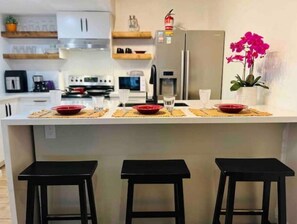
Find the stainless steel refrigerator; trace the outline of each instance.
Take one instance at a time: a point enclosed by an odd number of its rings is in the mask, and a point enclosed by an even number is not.
[[[199,99],[199,89],[211,89],[211,99],[221,99],[222,89],[222,80],[224,53],[224,47],[225,31],[194,30],[184,31],[178,30],[174,30],[173,34],[169,32],[160,30],[156,32],[156,49],[154,63],[156,65],[158,78],[157,81],[158,93],[160,100],[163,95],[176,95],[176,99]]]

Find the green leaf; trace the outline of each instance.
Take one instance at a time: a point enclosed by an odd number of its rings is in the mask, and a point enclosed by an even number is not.
[[[235,91],[239,89],[239,88],[243,86],[238,82],[235,82],[230,88],[231,91]]]
[[[238,74],[234,77],[236,77],[238,81],[242,83],[243,81],[239,75]]]
[[[262,76],[259,76],[254,80],[253,85],[254,85],[258,82],[261,77]]]
[[[257,83],[256,82],[255,86],[259,86],[265,88],[265,89],[269,89],[269,87],[263,84]]]
[[[246,85],[249,86],[253,86],[254,84],[254,75],[253,74],[249,74],[246,79]]]

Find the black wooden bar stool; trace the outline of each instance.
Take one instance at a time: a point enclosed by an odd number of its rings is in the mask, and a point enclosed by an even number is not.
[[[190,173],[188,168],[184,160],[124,160],[121,173],[121,179],[128,179],[127,205],[126,210],[126,224],[132,224],[132,218],[161,218],[174,217],[177,224],[185,224],[184,204],[183,193],[183,184],[182,182],[183,178],[190,178]],[[137,184],[174,184],[174,191],[175,211],[133,211],[133,201],[134,185]]]
[[[270,192],[271,182],[277,182],[278,206],[278,224],[286,224],[286,199],[285,176],[294,176],[294,171],[278,160],[273,158],[246,159],[228,158],[217,158],[215,161],[221,171],[219,184],[213,220],[213,224],[219,224],[220,215],[225,215],[225,224],[232,224],[233,219],[233,215],[261,215],[261,224],[270,224],[268,218],[269,210]],[[234,203],[236,183],[239,181],[250,181],[263,182],[263,194],[262,209],[244,210],[234,210]],[[227,175],[229,179],[226,210],[222,210],[222,204],[226,179]]]
[[[92,176],[94,173],[98,164],[98,161],[74,161],[68,162],[45,161],[43,162],[34,162],[32,164],[19,174],[18,179],[28,181],[27,195],[26,224],[33,224],[34,212],[35,191],[39,185],[40,186],[41,200],[41,216],[42,224],[46,224],[50,221],[55,220],[81,220],[81,224],[87,224],[89,219],[91,219],[93,224],[97,224],[96,210],[92,182]],[[80,215],[52,215],[48,214],[47,195],[47,185],[78,185],[79,190],[80,210]],[[87,213],[86,192],[86,186],[87,188],[90,210],[90,214]]]

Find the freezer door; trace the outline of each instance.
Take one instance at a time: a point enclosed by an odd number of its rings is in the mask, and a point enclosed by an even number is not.
[[[158,83],[158,91],[159,99],[162,99],[162,94],[164,94],[160,91],[165,89],[159,84],[163,83],[159,79],[176,79],[175,84],[176,86],[172,88],[176,91],[176,99],[182,99],[183,76],[184,72],[184,65],[183,67],[184,59],[185,35],[185,31],[175,30],[172,36],[166,34],[166,31],[157,31],[155,36],[156,41],[155,46],[156,46],[155,59],[154,63],[157,67]]]
[[[225,31],[187,31],[186,36],[186,63],[184,63],[190,67],[185,68],[185,80],[188,80],[188,85],[185,85],[185,88],[188,87],[185,91],[189,92],[188,93],[188,99],[199,99],[199,89],[211,89],[211,99],[221,99],[222,91],[222,81],[223,67],[224,51],[224,47]]]

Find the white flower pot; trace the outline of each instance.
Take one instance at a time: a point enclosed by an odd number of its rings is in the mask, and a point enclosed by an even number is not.
[[[248,106],[252,105],[256,105],[257,103],[257,92],[258,88],[256,87],[241,87],[241,88],[237,90],[237,93],[236,98],[238,103],[241,104],[248,105]]]

